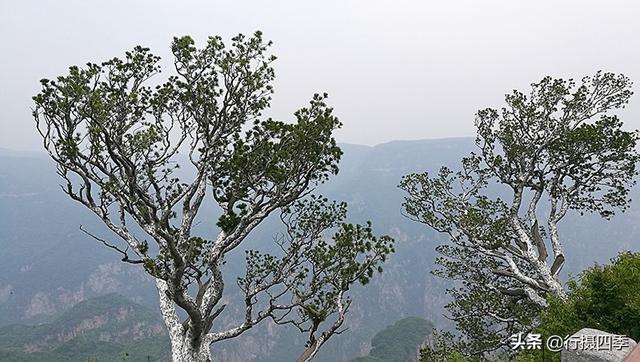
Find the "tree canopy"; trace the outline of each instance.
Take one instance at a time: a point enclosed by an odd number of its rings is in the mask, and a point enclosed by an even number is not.
[[[312,195],[315,187],[337,173],[341,152],[332,134],[341,125],[326,102],[327,95],[314,94],[308,106],[295,111],[293,123],[263,117],[270,104],[275,74],[272,64],[276,57],[267,53],[271,43],[263,41],[260,31],[249,37],[237,35],[228,48],[220,37],[210,37],[203,48],[197,48],[191,36],[175,38],[171,45],[174,73],[159,82],[154,79],[161,73],[160,58],[139,45],[119,59],[70,67],[67,75],[41,80],[42,91],[34,97],[36,126],[63,182],[62,191],[97,215],[121,242],[112,242],[87,230],[83,232],[120,254],[123,262],[141,265],[156,280],[162,314],[171,338],[174,361],[211,361],[210,344],[238,336],[263,320],[294,325],[310,336],[303,360],[311,359],[329,337],[339,332],[350,302],[347,293],[352,283],[367,283],[392,249],[392,238],[374,236],[371,226],[346,224],[346,205]],[[272,214],[280,216],[285,232],[276,238],[276,255],[248,251],[246,274],[237,281],[243,295],[244,316],[234,327],[223,329],[215,323],[225,309],[223,267],[226,255],[238,247],[252,230]],[[219,226],[219,234],[215,238],[194,234],[194,225],[201,209],[208,201],[219,207],[221,215],[217,221],[205,220]]]
[[[536,323],[539,313],[548,307],[547,297],[553,296],[565,301],[567,294],[559,276],[567,257],[559,227],[561,222],[569,211],[598,213],[608,219],[618,210],[625,210],[629,204],[629,189],[635,182],[639,157],[637,149],[638,131],[624,131],[622,121],[612,112],[625,106],[632,94],[630,80],[623,75],[599,72],[592,76],[583,78],[579,84],[574,81],[546,77],[533,85],[527,94],[517,90],[505,97],[506,106],[499,110],[490,107],[477,112],[475,124],[477,129],[476,144],[479,150],[462,159],[461,168],[456,171],[444,167],[435,175],[420,173],[406,175],[399,186],[408,193],[403,207],[409,217],[449,236],[451,242],[437,247],[441,255],[436,261],[442,268],[435,274],[458,281],[449,291],[454,300],[447,307],[458,328],[465,337],[462,347],[467,354],[483,354],[505,345],[512,334],[531,330]]]

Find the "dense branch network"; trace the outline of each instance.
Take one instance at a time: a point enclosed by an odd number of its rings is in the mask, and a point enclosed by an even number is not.
[[[426,173],[407,175],[400,185],[407,193],[404,208],[409,217],[448,235],[452,243],[437,247],[442,255],[437,262],[443,267],[436,274],[461,281],[459,286],[451,290],[455,301],[448,307],[458,325],[466,334],[487,337],[468,349],[480,353],[506,345],[511,334],[531,328],[539,311],[547,307],[547,299],[550,295],[564,300],[566,294],[559,276],[567,257],[558,226],[570,210],[598,213],[605,218],[611,217],[617,209],[625,211],[629,202],[629,189],[634,183],[639,156],[636,149],[639,133],[622,129],[622,123],[611,111],[625,106],[632,94],[630,80],[622,75],[598,72],[595,76],[583,78],[579,87],[571,80],[546,78],[533,85],[530,94],[515,91],[505,97],[507,106],[499,110],[489,108],[478,111],[476,119],[478,151],[463,159],[461,170],[456,172],[444,167],[434,177]],[[489,184],[499,184],[499,189],[486,190]]]
[[[310,345],[322,345],[315,336],[318,327],[301,327],[312,320],[311,307],[326,314],[339,313],[337,328],[330,328],[327,336],[337,332],[349,303],[345,298],[350,284],[367,281],[375,267],[391,252],[391,239],[374,237],[369,226],[344,224],[345,206],[326,206],[326,200],[312,197],[307,204],[296,203],[312,194],[314,187],[336,173],[341,151],[331,135],[341,125],[325,102],[326,95],[315,95],[308,106],[295,112],[295,122],[287,123],[261,117],[271,101],[274,57],[265,54],[269,46],[258,31],[253,37],[236,36],[228,49],[219,37],[210,37],[205,47],[197,50],[191,37],[175,38],[172,45],[175,73],[162,84],[153,85],[150,80],[161,72],[158,57],[138,46],[121,59],[115,58],[100,64],[87,63],[85,67],[71,66],[68,75],[42,81],[42,90],[35,98],[34,116],[46,149],[56,163],[64,192],[96,214],[126,245],[122,247],[83,229],[89,236],[122,255],[122,261],[141,265],[156,279],[162,313],[170,333],[174,360],[210,360],[209,344],[237,336],[268,317],[278,323],[292,323],[310,333]],[[223,312],[224,281],[222,268],[226,254],[236,249],[257,226],[271,214],[282,213],[288,233],[280,240],[281,258],[249,253],[247,275],[241,279],[246,307],[245,319],[237,327],[212,333],[215,319]],[[194,222],[207,197],[220,207],[221,215],[217,221],[220,233],[214,240],[193,235]],[[314,224],[312,212],[326,213],[329,220]],[[278,273],[263,274],[275,265],[264,265],[265,259],[278,265]],[[333,229],[333,243],[323,241]],[[342,275],[346,263],[351,274]],[[259,304],[262,296],[267,296],[267,304]],[[288,302],[276,302],[289,295]],[[178,309],[187,316],[182,321]],[[299,315],[297,320],[285,315]]]

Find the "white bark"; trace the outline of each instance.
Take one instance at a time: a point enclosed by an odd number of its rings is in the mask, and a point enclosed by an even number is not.
[[[551,266],[544,260],[540,260],[536,251],[538,247],[534,247],[534,243],[522,224],[519,215],[519,211],[522,200],[522,188],[515,190],[513,203],[511,209],[510,222],[516,233],[518,239],[521,244],[525,246],[523,251],[523,256],[534,269],[539,273],[540,277],[549,290],[553,295],[562,299],[566,299],[566,293],[562,285],[551,270]],[[537,295],[537,297],[529,298],[538,304],[544,299]],[[529,218],[535,217],[535,211],[529,208]],[[534,195],[534,202],[537,202],[536,195]],[[510,265],[513,270],[516,265]],[[554,242],[554,251],[557,250]],[[558,244],[560,240],[555,240]],[[514,273],[518,274],[515,270]]]
[[[206,309],[215,304],[221,299],[224,288],[224,282],[221,271],[222,263],[222,258],[215,259],[215,264],[211,266],[212,274],[211,281],[204,292],[201,313],[206,314]],[[218,235],[214,244],[214,248],[219,248],[227,235],[222,230]],[[212,254],[216,253],[215,249]]]
[[[171,345],[172,362],[212,362],[213,360],[210,349],[210,343],[208,339],[204,338],[199,347],[194,349],[190,333],[186,333],[177,315],[174,303],[167,294],[168,286],[165,280],[155,278],[156,285],[159,295],[160,307],[161,313],[169,334]]]

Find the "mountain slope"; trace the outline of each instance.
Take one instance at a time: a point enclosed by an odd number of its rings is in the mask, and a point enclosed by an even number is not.
[[[408,317],[398,321],[382,330],[375,335],[371,341],[372,349],[368,356],[361,357],[353,360],[350,362],[398,362],[417,361],[419,356],[419,351],[428,336],[430,336],[434,327],[429,321],[416,317]]]
[[[120,360],[126,354],[133,360],[151,359],[158,360],[166,357],[168,350],[168,338],[162,322],[156,313],[117,294],[112,293],[99,297],[80,302],[49,323],[31,326],[15,324],[0,328],[0,360],[51,361],[85,361],[89,358],[95,358],[101,361]]]
[[[0,152],[0,326],[14,323],[33,324],[49,322],[76,303],[106,293],[117,292],[156,311],[157,296],[152,282],[140,269],[120,262],[117,255],[86,237],[78,228],[81,224],[92,232],[118,242],[98,220],[81,206],[68,199],[57,186],[60,182],[50,161],[41,156]],[[410,221],[401,214],[402,192],[397,187],[401,177],[409,172],[436,171],[442,164],[456,168],[461,158],[474,148],[472,138],[453,139],[392,142],[376,146],[341,145],[344,151],[340,174],[316,191],[326,196],[349,202],[349,217],[353,222],[372,221],[377,234],[391,234],[397,240],[396,251],[385,266],[384,273],[375,277],[366,288],[353,288],[353,303],[345,324],[350,329],[338,338],[330,340],[318,357],[317,361],[346,361],[369,352],[371,338],[379,331],[403,317],[417,316],[430,320],[440,327],[447,324],[442,307],[447,301],[444,291],[448,283],[429,274],[434,265],[434,247],[446,239],[424,226]],[[608,222],[592,215],[571,215],[561,226],[561,235],[566,241],[566,249],[569,256],[564,272],[574,274],[595,262],[605,262],[622,249],[637,250],[640,237],[640,204],[634,202],[631,209]],[[265,325],[215,347],[213,354],[223,361],[282,361],[294,359],[303,349],[304,337],[289,328]],[[242,311],[232,300],[238,297],[234,278],[244,269],[244,252],[239,250],[227,259],[229,304],[218,328],[237,325]],[[266,250],[273,249],[272,237],[279,228],[274,220],[267,220],[249,238],[246,246]],[[216,210],[208,205],[199,218],[198,231],[207,236],[215,235]],[[631,197],[640,201],[637,187]]]

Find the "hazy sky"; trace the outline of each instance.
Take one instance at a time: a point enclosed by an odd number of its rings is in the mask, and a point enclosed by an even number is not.
[[[38,79],[63,74],[69,65],[100,61],[116,56],[138,44],[150,47],[156,54],[167,57],[172,36],[189,34],[202,44],[208,35],[220,34],[226,39],[240,32],[249,33],[262,29],[266,38],[274,41],[273,52],[278,56],[276,90],[270,116],[291,120],[290,114],[308,101],[313,92],[328,92],[336,113],[344,124],[338,135],[339,142],[375,144],[398,139],[436,138],[474,135],[473,120],[476,109],[489,106],[501,106],[504,94],[515,88],[524,89],[545,75],[580,78],[599,69],[624,73],[636,81],[636,94],[623,116],[628,128],[640,128],[640,1],[523,1],[519,0],[421,1],[277,0],[235,1],[98,1],[82,0],[66,1],[0,0],[0,147],[18,149],[41,149],[30,113],[31,97],[39,91]]]

